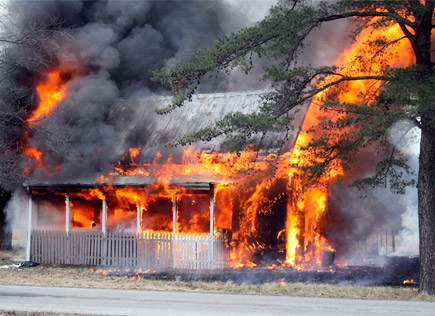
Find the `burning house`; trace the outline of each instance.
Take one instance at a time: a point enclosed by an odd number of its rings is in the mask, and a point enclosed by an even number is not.
[[[174,111],[169,115],[150,121],[147,148],[128,148],[121,160],[111,166],[106,172],[85,177],[58,178],[30,179],[23,184],[29,194],[28,209],[27,259],[43,263],[86,264],[109,266],[131,266],[149,268],[177,268],[202,269],[228,266],[239,267],[278,262],[304,267],[329,266],[334,262],[335,250],[327,239],[332,216],[328,211],[328,192],[324,186],[302,190],[303,183],[296,177],[288,179],[295,171],[292,162],[298,147],[293,148],[303,136],[295,132],[287,135],[287,145],[279,155],[275,152],[255,152],[248,146],[239,153],[225,153],[220,151],[220,139],[199,143],[180,152],[173,150],[163,154],[155,151],[165,142],[193,131],[192,127],[203,128],[221,116],[236,110],[249,112],[259,106],[262,91],[256,92],[206,94],[195,96],[188,106],[190,111]],[[160,109],[171,102],[171,97],[151,97],[135,100],[120,100],[114,103],[111,114],[122,120],[122,113],[134,102],[144,108],[155,107]],[[380,242],[393,253],[396,235],[389,230]],[[310,110],[295,114],[295,123],[299,124],[310,119]],[[133,130],[144,121],[149,113],[131,119],[129,127]],[[150,162],[141,162],[140,155],[154,155]],[[127,129],[120,139],[121,145],[129,134]],[[284,136],[278,134],[268,141]]]
[[[27,180],[24,185],[29,193],[27,259],[35,261],[49,263],[65,263],[107,265],[131,265],[167,268],[205,268],[220,267],[233,261],[243,265],[250,262],[252,256],[262,248],[280,252],[283,260],[285,249],[282,236],[280,242],[276,237],[286,228],[281,221],[286,215],[286,183],[281,179],[273,180],[276,175],[275,164],[281,163],[275,153],[259,155],[248,148],[241,154],[219,154],[219,139],[187,148],[179,161],[171,154],[166,160],[158,152],[151,163],[136,162],[143,148],[129,148],[122,161],[115,164],[111,172],[68,181],[51,178],[43,180]],[[227,113],[235,111],[252,111],[259,106],[260,98],[264,91],[245,93],[226,93],[198,95],[191,102],[189,111],[175,112],[149,125],[150,131],[147,152],[160,147],[168,129],[173,138],[203,127]],[[131,102],[141,102],[142,108],[149,108],[149,102],[155,107],[162,107],[172,100],[168,97],[151,97],[140,100],[119,100],[114,106],[113,115],[122,118],[123,109]],[[266,214],[270,209],[276,209],[277,216],[260,218],[255,209],[262,203],[271,204],[262,206]],[[138,116],[129,124],[132,129],[143,122],[144,117]],[[289,147],[295,141],[297,134],[287,135]],[[239,208],[251,208],[251,214],[244,214]],[[251,194],[259,194],[258,201],[248,199]],[[296,116],[300,123],[303,118],[303,111]],[[262,183],[267,184],[262,189],[257,186]],[[203,151],[206,144],[210,150]]]

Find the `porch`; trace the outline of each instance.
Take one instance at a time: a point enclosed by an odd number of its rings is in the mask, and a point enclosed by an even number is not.
[[[25,259],[46,264],[62,264],[141,268],[142,269],[211,269],[225,267],[228,257],[228,243],[224,239],[224,235],[216,233],[214,217],[214,184],[209,181],[172,181],[171,186],[172,197],[167,198],[159,208],[165,207],[165,221],[170,223],[164,231],[155,231],[143,226],[148,214],[141,203],[149,184],[151,180],[143,176],[139,180],[135,177],[117,177],[110,185],[110,191],[107,183],[85,183],[63,184],[55,183],[26,183],[29,194],[28,207],[27,250]],[[108,215],[115,192],[126,189],[136,193],[137,199],[130,201],[129,218],[120,218],[120,222],[129,220],[129,224],[134,224],[134,229],[119,231],[108,226]],[[189,196],[193,205],[200,204],[195,200],[202,201],[201,213],[208,218],[200,232],[181,231],[179,222],[184,219],[180,214],[180,203]],[[77,196],[83,194],[83,190],[98,188],[101,194],[94,199],[93,210],[94,220],[91,226],[75,226],[75,213],[73,207],[78,203]],[[58,203],[56,209],[63,219],[63,225],[48,229],[40,224],[42,218],[52,217],[53,211],[48,212],[41,207],[40,202],[46,200],[55,197]],[[73,203],[72,198],[77,198]]]

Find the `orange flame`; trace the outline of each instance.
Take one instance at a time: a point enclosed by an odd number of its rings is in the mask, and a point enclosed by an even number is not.
[[[141,148],[129,148],[129,151],[132,165],[133,164],[135,164],[134,160],[140,153]]]
[[[48,73],[46,80],[39,82],[36,88],[39,100],[37,106],[27,120],[31,124],[43,124],[42,120],[55,110],[60,101],[64,98],[66,93],[67,83],[72,77],[72,72],[64,74],[57,68]],[[41,169],[45,167],[43,161],[43,152],[37,148],[30,145],[30,137],[28,132],[25,132],[21,143],[21,148],[24,155],[26,155],[31,163],[24,170],[24,175],[29,175],[33,169],[37,168]],[[57,170],[56,169],[48,171],[47,175],[50,176]]]
[[[28,119],[28,122],[37,121],[52,113],[55,108],[61,100],[65,97],[66,91],[66,79],[62,78],[61,71],[58,69],[54,69],[48,73],[46,80],[42,81],[36,86],[36,90],[39,98],[39,102],[36,108]]]
[[[305,188],[295,169],[290,169],[289,174],[289,191],[298,192],[289,199],[287,210],[287,233],[286,262],[291,265],[300,264],[305,265],[320,264],[321,250],[331,247],[316,229],[318,221],[326,211],[327,193],[326,188],[313,186]],[[336,64],[341,66],[343,73],[350,76],[377,75],[381,72],[382,65],[373,57],[373,53],[367,49],[369,40],[380,35],[390,39],[400,38],[400,29],[397,24],[386,29],[376,30],[370,28],[363,30],[352,47],[344,51],[337,60]],[[337,119],[340,114],[331,111],[327,112],[322,112],[318,104],[322,104],[322,99],[326,97],[327,89],[314,97],[312,103],[307,111],[301,131],[297,139],[289,163],[296,164],[304,162],[306,153],[302,152],[301,148],[306,147],[316,135],[308,131],[314,126],[327,119]],[[365,95],[380,88],[381,83],[368,80],[350,81],[345,88],[339,94],[338,98],[341,102],[358,103],[364,102]],[[414,62],[412,56],[409,43],[405,41],[399,41],[388,56],[388,65],[393,66],[398,65],[407,66]],[[343,175],[343,170],[338,160],[330,173],[322,178],[319,182],[331,182],[338,176]],[[337,79],[337,77],[331,76],[325,79],[325,84]]]

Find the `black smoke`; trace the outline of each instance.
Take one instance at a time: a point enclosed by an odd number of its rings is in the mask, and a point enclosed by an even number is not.
[[[217,37],[239,30],[243,27],[251,25],[264,14],[275,1],[58,1],[10,1],[9,14],[18,29],[25,31],[40,25],[47,25],[50,32],[50,42],[45,52],[44,62],[38,70],[13,78],[13,84],[31,92],[25,104],[31,109],[37,102],[37,96],[33,88],[42,79],[48,68],[60,67],[66,77],[71,75],[73,79],[68,84],[67,96],[60,104],[57,111],[45,121],[39,134],[31,133],[30,144],[43,152],[43,160],[47,168],[34,171],[35,178],[56,177],[62,179],[105,172],[109,166],[120,159],[130,147],[148,148],[152,123],[159,119],[154,112],[155,108],[151,103],[146,107],[133,100],[156,95],[169,95],[168,91],[150,79],[150,70],[163,69],[192,58],[193,51],[199,48],[209,48]],[[249,77],[234,70],[230,77],[218,73],[213,79],[205,78],[199,89],[199,93],[256,90],[268,87],[268,83],[258,80],[263,71],[262,66],[268,61],[259,61],[259,66],[254,69]],[[315,33],[309,41],[310,45],[302,59],[304,63],[330,63],[331,54],[318,55],[317,44],[323,45]],[[142,124],[131,127],[131,120],[137,116],[144,117]],[[153,159],[144,149],[141,159],[146,160]],[[13,51],[13,55],[19,56],[22,52],[19,48]],[[121,104],[117,100],[129,99],[128,104]],[[28,54],[40,54],[42,52],[29,50]],[[167,152],[161,143],[160,151]],[[342,36],[336,42],[344,43]]]
[[[44,24],[50,32],[50,39],[45,51],[44,62],[30,71],[17,71],[12,79],[13,84],[28,90],[26,104],[30,112],[38,100],[34,87],[49,69],[60,67],[64,76],[73,78],[68,84],[67,97],[60,103],[56,112],[44,121],[40,128],[43,133],[30,133],[29,143],[42,151],[45,170],[35,170],[35,178],[44,178],[48,175],[62,179],[87,175],[106,171],[107,167],[121,158],[129,147],[146,147],[150,132],[147,128],[153,120],[159,119],[154,113],[155,107],[144,108],[137,103],[131,102],[120,107],[118,100],[127,99],[131,100],[156,95],[167,95],[165,88],[150,80],[150,70],[161,69],[190,59],[195,48],[209,48],[217,37],[232,31],[236,31],[252,21],[237,5],[220,1],[10,1],[9,6],[9,15],[18,29],[24,31]],[[218,80],[210,80],[201,86],[201,92],[226,91],[235,87],[231,84],[225,84],[221,75]],[[139,113],[146,118],[140,126],[131,127],[128,122]],[[249,83],[249,90],[259,89],[263,84],[253,80]],[[22,54],[21,48],[11,48],[8,52],[17,58]],[[131,135],[120,137],[128,129]],[[27,54],[41,54],[30,49]],[[113,114],[122,112],[122,118]]]
[[[416,200],[416,188],[409,187],[404,194],[395,194],[388,187],[380,187],[373,189],[360,190],[350,186],[355,180],[374,175],[376,165],[379,159],[379,153],[372,147],[362,149],[357,155],[355,162],[340,181],[330,184],[328,193],[327,222],[327,238],[337,251],[338,257],[347,260],[360,260],[381,255],[414,255],[418,253],[418,245],[413,238],[417,221],[416,212],[417,205]],[[415,171],[417,168],[417,156],[410,148],[413,143],[409,140],[404,144],[394,144],[397,150],[402,151],[409,160],[410,165]],[[390,133],[401,134],[393,129]],[[410,239],[407,235],[412,235]],[[408,148],[404,149],[405,144]]]

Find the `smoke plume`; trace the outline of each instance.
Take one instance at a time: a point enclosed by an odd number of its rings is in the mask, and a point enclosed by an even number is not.
[[[167,93],[163,88],[150,80],[150,70],[165,68],[190,59],[195,48],[209,48],[215,38],[255,22],[246,13],[246,8],[253,8],[252,2],[216,1],[10,1],[9,14],[19,30],[27,31],[38,25],[49,25],[53,31],[50,47],[46,47],[45,58],[50,68],[58,67],[69,82],[65,97],[59,105],[57,111],[44,122],[45,135],[54,133],[59,139],[50,138],[57,146],[48,146],[46,137],[35,134],[30,135],[29,143],[42,151],[44,163],[49,170],[56,170],[55,177],[79,177],[104,171],[107,165],[119,160],[129,147],[147,147],[147,126],[157,118],[152,105],[148,108],[133,106],[123,109],[123,119],[113,118],[116,100],[124,98],[132,100],[148,96]],[[264,83],[260,83],[256,80],[238,80],[238,74],[225,81],[223,75],[200,86],[202,92],[237,90],[254,90],[264,87]],[[43,69],[35,69],[34,73],[15,74],[11,81],[18,87],[34,86],[44,78]],[[128,117],[135,117],[139,114],[148,113],[140,128],[130,129]],[[267,9],[273,2],[254,1],[258,5],[256,19],[267,13]],[[34,90],[26,99],[30,109],[38,101]],[[22,51],[11,47],[8,52],[17,59]],[[129,128],[132,134],[121,139],[119,135]],[[47,170],[42,170],[34,176],[42,178],[47,175]],[[242,87],[235,88],[235,81],[243,82]],[[42,52],[26,51],[30,54]],[[127,139],[129,143],[119,144]]]

